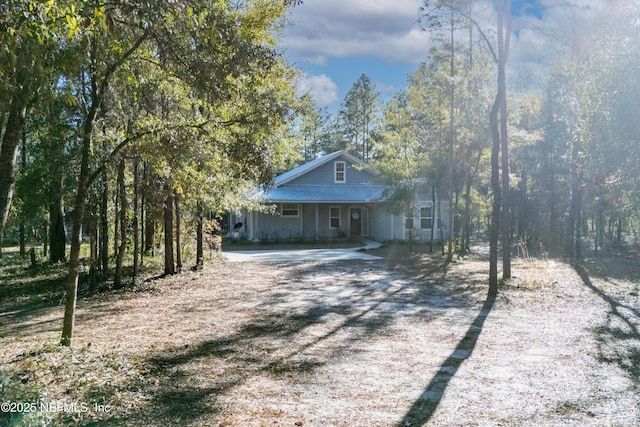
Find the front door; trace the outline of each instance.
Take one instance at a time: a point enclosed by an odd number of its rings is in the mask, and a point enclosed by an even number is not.
[[[361,208],[350,208],[350,237],[360,237],[362,234],[362,212]]]

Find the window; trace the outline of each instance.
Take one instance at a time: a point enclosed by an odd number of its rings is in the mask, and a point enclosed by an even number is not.
[[[408,210],[405,219],[405,229],[409,230],[413,229],[414,225],[413,211],[412,210]]]
[[[330,210],[330,227],[333,228],[339,228],[340,226],[340,207],[331,207]]]
[[[421,224],[421,229],[430,229],[432,228],[433,216],[433,207],[429,206],[430,207],[421,207],[420,212],[421,220],[420,218]]]
[[[335,183],[345,183],[346,181],[346,163],[343,161],[336,161],[334,164],[335,175],[334,180]]]
[[[299,216],[299,205],[297,204],[287,203],[283,203],[282,205],[281,214],[282,216],[291,217],[295,217]]]

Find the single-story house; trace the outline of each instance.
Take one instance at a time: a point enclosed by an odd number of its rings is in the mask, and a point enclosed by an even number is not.
[[[270,213],[250,211],[229,218],[230,223],[243,223],[240,234],[251,240],[328,239],[344,237],[367,238],[382,241],[400,239],[409,239],[409,229],[412,228],[412,238],[419,240],[430,240],[431,228],[435,225],[434,240],[440,240],[447,237],[446,211],[445,206],[434,206],[431,189],[416,193],[413,212],[408,212],[404,209],[392,209],[385,201],[390,193],[389,188],[381,183],[378,172],[345,151],[338,151],[320,157],[276,177],[272,187],[260,191],[259,196],[262,202],[276,208]]]

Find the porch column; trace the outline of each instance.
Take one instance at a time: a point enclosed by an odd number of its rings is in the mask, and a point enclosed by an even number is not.
[[[319,206],[316,202],[315,207],[315,236],[317,240],[319,237]]]
[[[252,240],[256,240],[259,239],[258,231],[260,227],[259,221],[260,215],[259,211],[254,211],[252,215],[253,228],[252,235]]]

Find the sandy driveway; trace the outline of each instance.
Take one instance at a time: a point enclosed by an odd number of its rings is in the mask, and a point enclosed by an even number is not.
[[[203,270],[151,281],[138,290],[121,295],[104,294],[80,301],[73,352],[50,344],[59,340],[61,307],[43,309],[21,318],[17,313],[5,327],[0,355],[4,377],[21,388],[45,390],[48,398],[72,403],[97,401],[110,406],[111,411],[76,414],[76,424],[149,426],[162,425],[203,426],[499,426],[627,426],[640,424],[639,373],[632,356],[639,351],[640,310],[637,301],[612,294],[596,280],[589,287],[569,266],[553,261],[514,262],[514,281],[494,300],[486,300],[486,260],[455,262],[445,272],[426,262],[420,269],[389,268],[384,261],[247,262],[241,270],[234,263],[221,263]]]
[[[231,262],[287,262],[310,261],[334,261],[357,260],[378,260],[382,258],[365,253],[364,251],[377,248],[381,244],[371,241],[366,241],[363,246],[354,248],[326,249],[303,249],[281,250],[226,251],[222,254]]]

